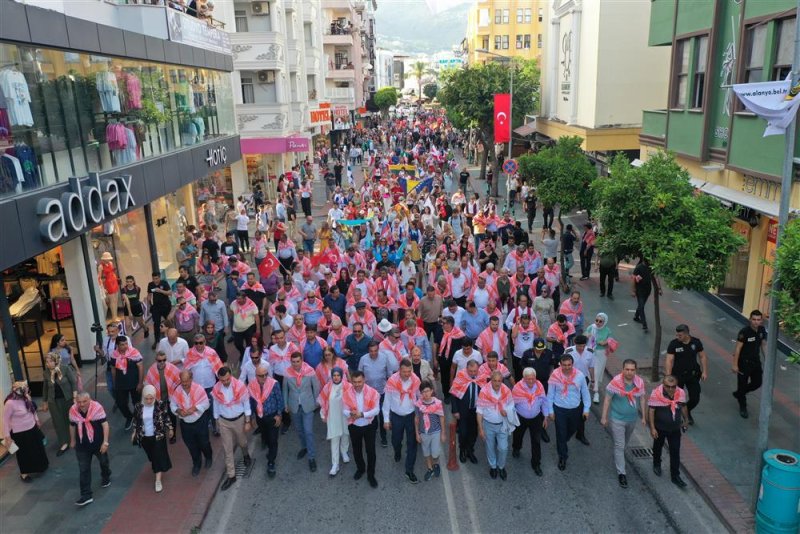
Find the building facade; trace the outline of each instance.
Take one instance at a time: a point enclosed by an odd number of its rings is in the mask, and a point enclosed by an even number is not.
[[[46,1],[39,4],[0,0],[0,83],[4,97],[0,103],[0,237],[0,319],[2,326],[1,358],[11,364],[13,377],[30,381],[35,395],[41,390],[45,357],[55,333],[64,335],[76,352],[76,361],[95,361],[93,324],[104,327],[108,319],[122,317],[118,286],[133,275],[138,286],[145,289],[154,271],[170,282],[178,277],[177,249],[188,225],[198,225],[206,211],[219,217],[234,201],[230,165],[240,160],[240,144],[236,131],[230,75],[233,65],[227,33],[203,21],[164,6]],[[1,372],[0,395],[7,394],[9,373]]]
[[[783,136],[762,137],[767,123],[743,109],[730,88],[731,84],[785,79],[791,70],[796,28],[795,1],[717,0],[702,2],[678,0],[654,0],[649,21],[649,43],[653,48],[671,52],[670,75],[659,102],[645,108],[640,138],[642,160],[655,150],[666,149],[675,153],[680,164],[689,171],[692,182],[700,191],[716,197],[738,215],[734,227],[748,242],[733,256],[725,284],[717,290],[720,297],[745,315],[755,307],[767,312],[772,269],[763,262],[774,256],[785,140]],[[800,188],[795,177],[791,194],[791,208],[800,209]],[[796,146],[795,157],[800,153]]]
[[[663,101],[666,95],[670,50],[647,47],[648,26],[629,22],[648,20],[651,1],[637,0],[626,2],[591,2],[580,0],[556,0],[546,6],[547,46],[541,69],[541,113],[536,122],[536,140],[553,140],[565,135],[578,136],[584,140],[583,148],[598,164],[602,173],[609,155],[617,151],[629,151],[637,158],[639,148],[638,137],[641,125],[640,110]]]
[[[465,53],[464,60],[469,63],[490,61],[492,57],[477,51],[483,49],[503,56],[527,59],[540,58],[544,49],[544,28],[545,12],[547,8],[545,0],[477,0],[468,12],[466,39],[462,44],[462,48]]]
[[[330,121],[311,121],[324,98],[324,84],[322,62],[322,14],[319,0],[270,0],[266,1],[238,1],[222,3],[216,8],[216,15],[229,27],[235,69],[232,76],[237,126],[241,136],[243,159],[233,168],[235,192],[251,191],[257,183],[266,188],[269,195],[273,193],[279,176],[289,171],[313,153],[314,137],[324,136],[330,127]]]

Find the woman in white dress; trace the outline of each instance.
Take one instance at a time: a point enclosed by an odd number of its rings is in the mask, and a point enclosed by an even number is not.
[[[542,338],[544,336],[555,319],[555,313],[554,302],[551,296],[550,286],[544,284],[541,289],[540,295],[535,298],[533,302],[533,311],[542,333]]]
[[[318,399],[321,408],[320,412],[322,420],[327,423],[327,438],[331,444],[331,461],[332,465],[329,475],[332,479],[340,470],[340,458],[345,463],[349,463],[350,459],[348,453],[350,444],[347,424],[343,412],[343,394],[346,387],[351,387],[344,379],[344,373],[341,367],[334,367],[331,371],[331,380],[323,388]]]

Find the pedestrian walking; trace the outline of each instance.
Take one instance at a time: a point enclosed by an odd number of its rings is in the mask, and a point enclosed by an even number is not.
[[[664,377],[661,384],[652,392],[648,402],[650,429],[653,440],[653,471],[658,476],[662,475],[661,462],[664,441],[668,442],[671,481],[680,488],[685,488],[686,484],[680,476],[680,456],[681,434],[687,430],[688,411],[686,407],[687,397],[683,389],[678,388],[676,377],[669,375]]]
[[[733,393],[739,404],[739,413],[742,418],[748,418],[746,394],[756,390],[761,386],[763,372],[761,358],[764,353],[764,344],[767,338],[767,332],[763,324],[763,314],[758,310],[753,310],[749,316],[749,324],[738,332],[733,358],[732,370],[737,376],[737,388]]]
[[[351,379],[352,387],[344,391],[343,396],[344,415],[348,418],[348,429],[353,450],[353,454],[357,469],[353,480],[360,480],[366,472],[369,484],[373,488],[378,488],[378,483],[375,477],[376,450],[376,439],[378,423],[377,416],[380,411],[380,394],[373,388],[366,385],[364,373],[359,370],[351,371]],[[366,464],[364,460],[364,451],[366,451]]]
[[[261,364],[256,369],[255,375],[256,379],[248,384],[251,406],[251,412],[255,412],[256,427],[260,430],[261,449],[267,448],[267,475],[270,479],[276,476],[276,461],[278,446],[278,439],[282,422],[282,415],[285,407],[280,385],[278,381],[269,376],[268,366]]]
[[[192,461],[192,468],[191,473],[194,478],[200,474],[202,460],[205,456],[205,466],[208,470],[212,465],[213,457],[212,449],[209,437],[208,420],[211,416],[208,412],[211,405],[209,396],[201,385],[193,380],[194,376],[193,372],[187,368],[180,372],[180,386],[176,388],[170,396],[170,407],[172,412],[176,414],[180,422],[180,432],[183,441],[189,451]]]
[[[326,438],[330,441],[331,455],[331,469],[328,475],[332,478],[336,476],[340,469],[340,459],[345,464],[350,462],[349,454],[350,442],[349,435],[344,416],[343,401],[344,390],[352,386],[344,380],[344,369],[339,366],[334,366],[330,373],[330,380],[326,382],[319,395],[318,400],[320,407],[320,415],[327,428]]]
[[[144,449],[155,475],[155,490],[158,494],[163,490],[162,475],[172,468],[166,441],[174,436],[174,428],[166,401],[157,400],[157,388],[149,384],[144,386],[142,393],[142,401],[134,406],[134,423],[131,439],[132,443]]]
[[[96,456],[99,460],[101,472],[101,488],[108,488],[111,484],[111,471],[108,453],[110,429],[104,409],[100,403],[91,399],[90,393],[82,392],[77,395],[76,403],[70,408],[70,447],[75,450],[79,468],[80,497],[74,504],[80,507],[93,503],[93,495],[91,487],[91,468],[92,458]]]
[[[581,418],[585,421],[588,417],[590,405],[590,397],[586,379],[582,372],[575,368],[573,357],[566,352],[560,359],[560,365],[550,376],[547,396],[553,407],[553,412],[550,416],[551,421],[555,421],[558,458],[558,468],[562,471],[566,469],[568,454],[568,441],[578,429],[578,425]]]
[[[69,448],[70,437],[69,428],[69,409],[74,403],[78,393],[76,376],[70,366],[62,364],[60,356],[55,353],[49,353],[46,357],[46,369],[44,377],[42,411],[50,413],[60,447],[56,454],[60,458]]]
[[[589,223],[584,223],[584,232],[581,238],[581,241],[579,253],[581,272],[581,281],[588,280],[591,272],[591,261],[594,253],[595,241],[595,236],[592,225]]]
[[[515,428],[513,434],[512,455],[515,459],[520,457],[525,433],[529,431],[531,447],[531,467],[537,476],[544,476],[541,467],[541,437],[548,424],[548,418],[552,412],[552,408],[543,384],[537,378],[536,370],[531,367],[524,367],[522,375],[522,380],[516,383],[512,390],[512,397],[520,424]]]
[[[632,296],[636,298],[637,306],[633,320],[642,324],[643,330],[647,333],[648,329],[645,311],[645,307],[654,286],[661,296],[661,289],[658,284],[657,280],[653,275],[647,259],[642,257],[632,273],[633,286],[632,287]]]
[[[519,422],[517,418],[511,391],[503,382],[503,377],[501,371],[494,371],[491,376],[491,382],[483,387],[479,393],[477,407],[477,421],[480,437],[485,441],[490,476],[494,480],[498,475],[502,481],[507,479],[506,463],[510,434]]]
[[[140,352],[129,344],[129,338],[119,335],[116,339],[116,349],[113,353],[115,364],[113,372],[114,387],[116,403],[119,410],[125,418],[125,431],[131,430],[133,416],[131,405],[137,404],[140,400],[144,377],[143,358]]]
[[[672,340],[668,346],[664,367],[665,374],[675,376],[678,382],[678,386],[686,391],[688,396],[687,408],[688,416],[688,424],[693,425],[694,421],[691,411],[699,404],[701,389],[700,381],[707,381],[708,373],[708,360],[702,343],[698,338],[691,336],[688,324],[679,324],[676,328],[676,338]]]
[[[459,442],[459,459],[462,464],[468,460],[474,464],[479,463],[474,451],[478,435],[477,410],[477,400],[480,392],[481,382],[478,363],[471,359],[465,369],[457,373],[449,392],[452,396],[452,412],[457,422],[457,427]]]
[[[614,444],[614,461],[618,476],[618,483],[623,488],[628,488],[625,460],[625,449],[635,429],[637,420],[646,425],[647,410],[644,380],[636,374],[638,365],[635,360],[627,359],[623,363],[622,372],[614,377],[607,386],[602,410],[601,421],[602,426],[608,426],[609,422]]]
[[[613,345],[610,328],[608,326],[608,318],[607,314],[601,312],[596,315],[594,323],[590,325],[586,328],[587,345],[593,354],[593,365],[594,373],[592,378],[593,394],[592,400],[595,404],[599,404],[599,395],[600,387],[605,377],[605,370],[607,359],[607,353]]]
[[[44,444],[44,435],[40,428],[40,423],[36,411],[36,407],[31,397],[27,381],[17,381],[12,384],[11,391],[4,401],[3,418],[4,444],[7,450],[15,455],[20,473],[20,479],[24,482],[32,482],[32,474],[39,474],[47,470],[49,463]],[[75,446],[71,439],[70,446]]]
[[[382,409],[384,417],[384,427],[387,431],[391,431],[391,440],[394,451],[395,462],[399,462],[402,457],[402,443],[404,435],[406,444],[405,475],[409,482],[415,484],[419,482],[414,472],[417,450],[417,445],[415,427],[415,404],[419,396],[420,379],[413,372],[413,367],[410,360],[404,358],[399,365],[399,370],[387,380],[385,390],[385,397]]]
[[[213,405],[213,418],[218,421],[218,426],[221,436],[225,460],[227,479],[222,483],[221,491],[226,491],[232,484],[236,482],[235,461],[234,457],[237,445],[242,450],[244,465],[248,468],[252,462],[247,445],[247,434],[251,428],[251,409],[247,387],[237,379],[233,377],[229,367],[222,367],[217,374],[219,380],[212,389]]]
[[[303,361],[303,355],[299,352],[293,352],[291,356],[290,365],[286,370],[282,388],[282,393],[285,400],[285,411],[291,414],[296,424],[301,449],[297,452],[297,459],[303,459],[308,455],[309,470],[314,473],[317,468],[315,456],[314,434],[313,427],[314,413],[318,405],[317,400],[320,391],[320,387],[313,367]]]
[[[426,379],[420,382],[420,397],[415,404],[417,410],[415,422],[416,440],[421,446],[427,469],[423,478],[427,482],[433,477],[439,478],[441,474],[439,462],[442,446],[445,442],[444,419],[443,403],[433,395],[435,390],[433,381]],[[415,347],[415,351],[419,354],[419,349]]]

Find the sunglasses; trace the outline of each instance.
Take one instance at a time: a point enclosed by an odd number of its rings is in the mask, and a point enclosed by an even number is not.
[[[678,387],[675,385],[664,385],[662,386],[666,389],[675,389]]]
[[[193,344],[198,345],[204,345],[205,343],[205,341],[197,341]]]
[[[156,362],[159,363],[164,363],[168,360],[164,359],[156,359]]]
[[[256,377],[259,378],[264,378],[268,376],[267,374],[257,374]]]

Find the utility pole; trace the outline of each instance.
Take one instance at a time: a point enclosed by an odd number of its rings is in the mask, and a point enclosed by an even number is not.
[[[752,510],[755,511],[761,486],[763,455],[768,447],[769,427],[772,410],[774,382],[777,363],[778,329],[777,302],[774,294],[770,297],[767,347],[765,356],[757,440],[754,482],[751,497]],[[776,249],[780,246],[784,230],[788,220],[792,184],[796,127],[797,119],[796,114],[785,133],[785,149],[782,172],[781,192],[776,243]],[[796,33],[790,89],[798,83],[798,70],[800,66],[800,33]],[[780,275],[776,270],[773,276],[772,291],[778,291],[781,287]],[[800,0],[798,0],[796,10],[797,16],[796,21],[800,21]]]

